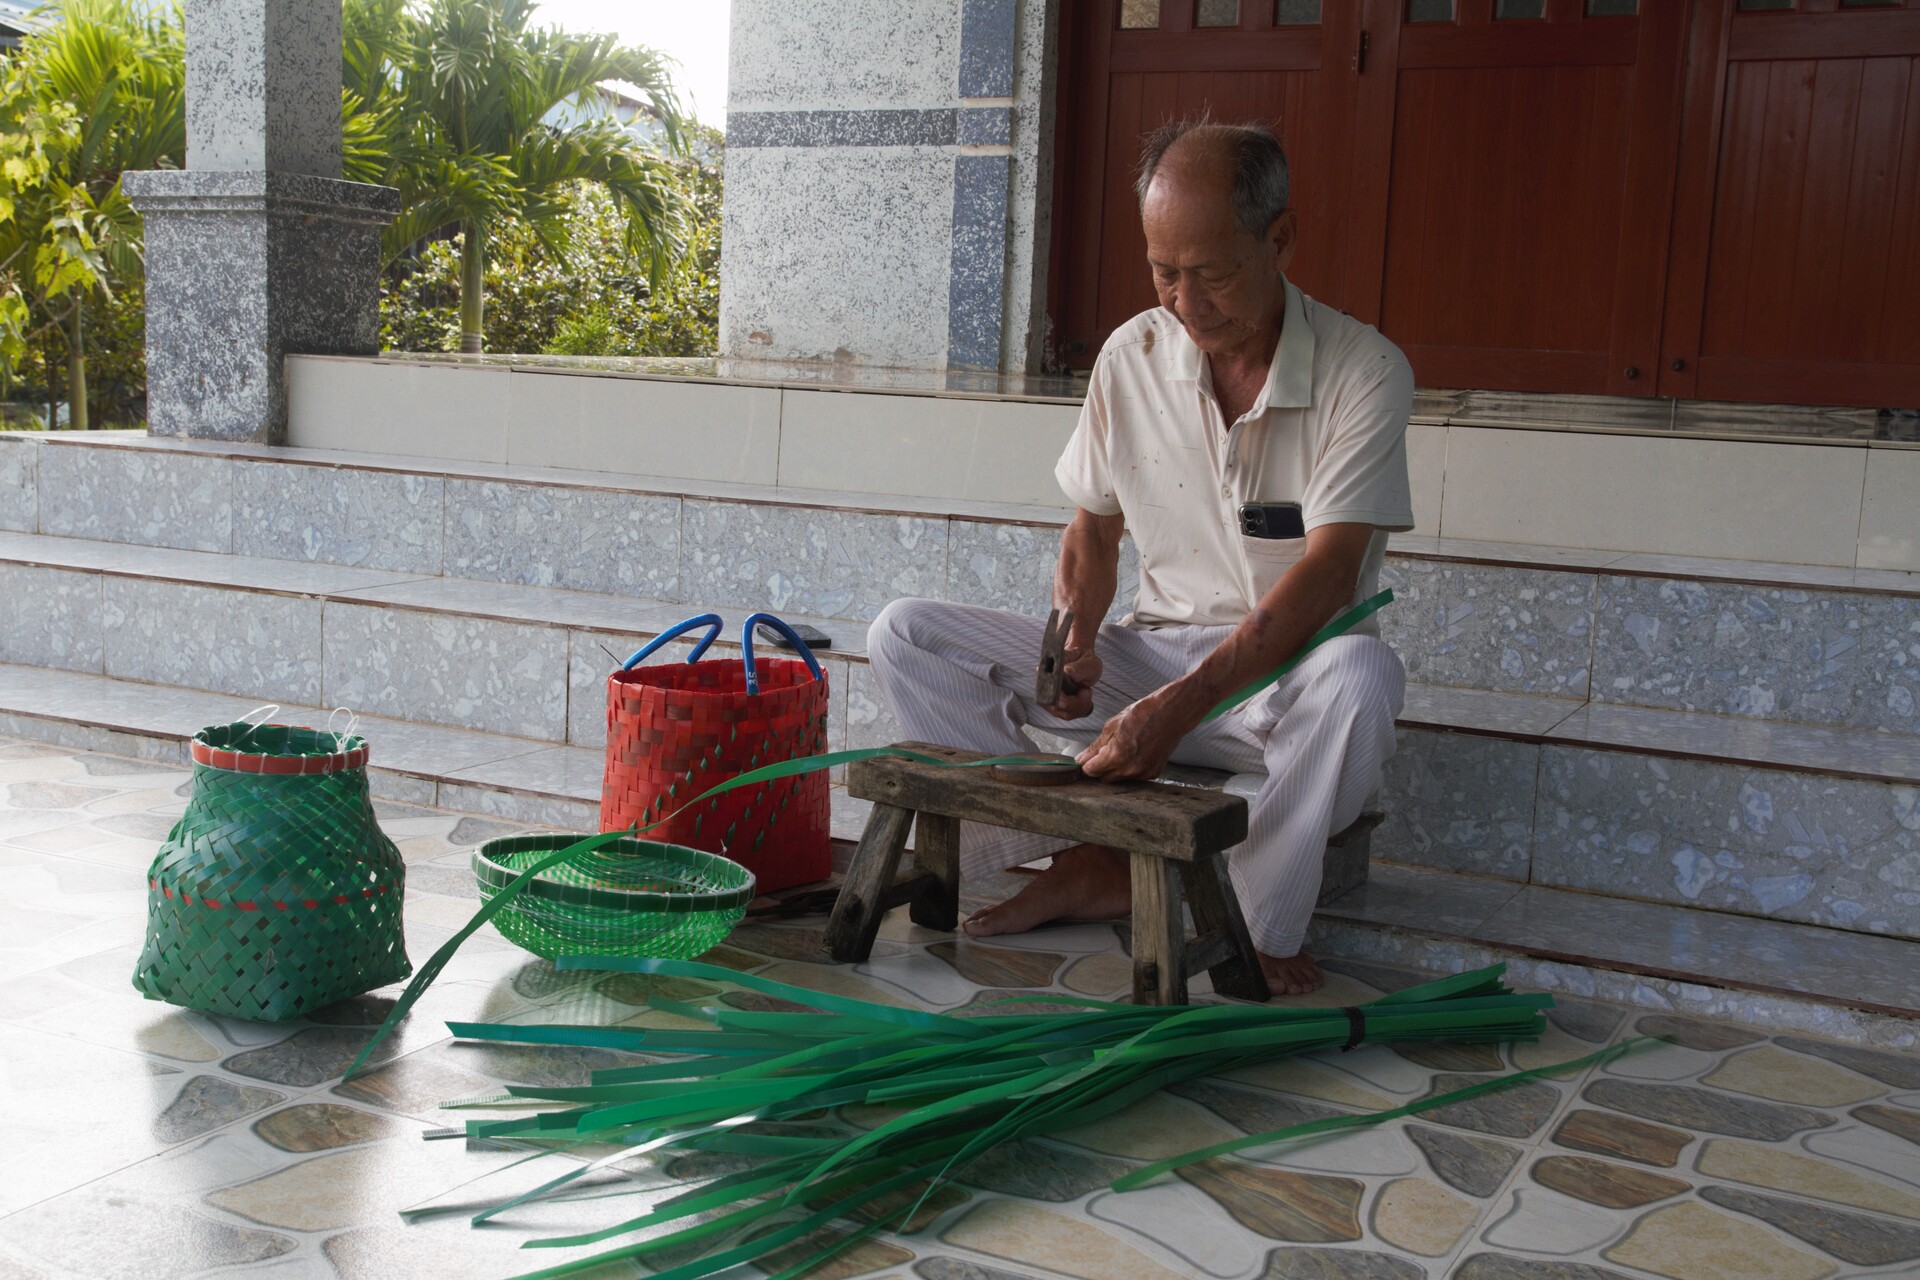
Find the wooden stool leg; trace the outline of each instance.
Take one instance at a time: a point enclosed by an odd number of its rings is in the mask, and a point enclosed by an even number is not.
[[[844,962],[860,962],[869,958],[914,816],[913,810],[875,802],[827,926],[825,943],[833,959]]]
[[[1130,854],[1132,897],[1133,1000],[1136,1004],[1168,1006],[1187,1003],[1184,942],[1176,864],[1149,854]]]
[[[1269,1000],[1271,993],[1249,934],[1222,854],[1178,865],[1199,938],[1204,939],[1216,933],[1224,934],[1231,944],[1227,957],[1209,968],[1215,991],[1222,995],[1262,1002]]]
[[[959,862],[959,819],[923,811],[919,814],[915,844],[915,862],[918,870],[932,877],[932,882],[915,895],[910,908],[910,917],[915,925],[950,932],[958,926]]]

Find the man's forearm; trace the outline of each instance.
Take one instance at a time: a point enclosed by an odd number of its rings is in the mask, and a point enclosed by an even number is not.
[[[1099,628],[1113,602],[1117,589],[1121,522],[1119,517],[1095,517],[1080,511],[1063,535],[1054,588],[1054,607],[1072,612],[1076,620],[1068,644],[1077,649],[1092,649]]]
[[[1351,554],[1311,553],[1290,569],[1217,649],[1190,674],[1163,690],[1167,713],[1196,724],[1221,701],[1272,672],[1295,655],[1314,634],[1351,602],[1357,578],[1356,561]]]

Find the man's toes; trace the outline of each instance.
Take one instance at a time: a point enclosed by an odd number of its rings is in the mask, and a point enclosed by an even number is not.
[[[1006,903],[1002,902],[981,909],[971,914],[963,923],[962,928],[969,936],[993,936],[1006,931],[1005,923],[1001,918]]]

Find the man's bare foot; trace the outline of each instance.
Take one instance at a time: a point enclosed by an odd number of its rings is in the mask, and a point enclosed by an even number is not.
[[[1306,952],[1302,951],[1292,957],[1280,958],[1258,953],[1262,969],[1273,995],[1306,995],[1318,990],[1325,984],[1325,974],[1318,965]]]
[[[1054,921],[1105,921],[1125,918],[1131,910],[1130,870],[1126,858],[1101,846],[1079,845],[1054,855],[1051,865],[1010,899],[972,914],[962,926],[968,935],[978,937],[1025,932]]]

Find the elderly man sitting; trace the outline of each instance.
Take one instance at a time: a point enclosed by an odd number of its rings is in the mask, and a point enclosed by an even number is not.
[[[1075,617],[1064,670],[1079,689],[1042,708],[1032,696],[1042,622],[990,609],[926,600],[895,601],[870,628],[872,667],[907,736],[1001,754],[1033,750],[1027,726],[1088,744],[1077,758],[1091,777],[1155,778],[1170,761],[1266,775],[1250,805],[1248,839],[1229,853],[1230,874],[1273,990],[1301,995],[1322,985],[1322,971],[1301,949],[1329,834],[1356,820],[1391,754],[1406,675],[1396,655],[1366,624],[1319,647],[1280,683],[1219,720],[1200,722],[1216,703],[1278,667],[1338,612],[1373,593],[1389,532],[1413,527],[1404,443],[1413,379],[1403,354],[1373,328],[1305,296],[1284,277],[1298,238],[1282,147],[1268,129],[1185,122],[1158,130],[1147,143],[1136,183],[1158,306],[1118,328],[1098,357],[1079,424],[1055,470],[1077,510],[1063,538],[1053,598]],[[1122,918],[1131,906],[1128,864],[1114,852],[968,823],[962,833],[962,873],[982,873],[1053,855],[1051,866],[1011,899],[973,915],[964,926],[974,936],[1021,932],[1048,922]],[[1131,530],[1140,556],[1135,611],[1119,625],[1101,624],[1115,597],[1122,530]]]

